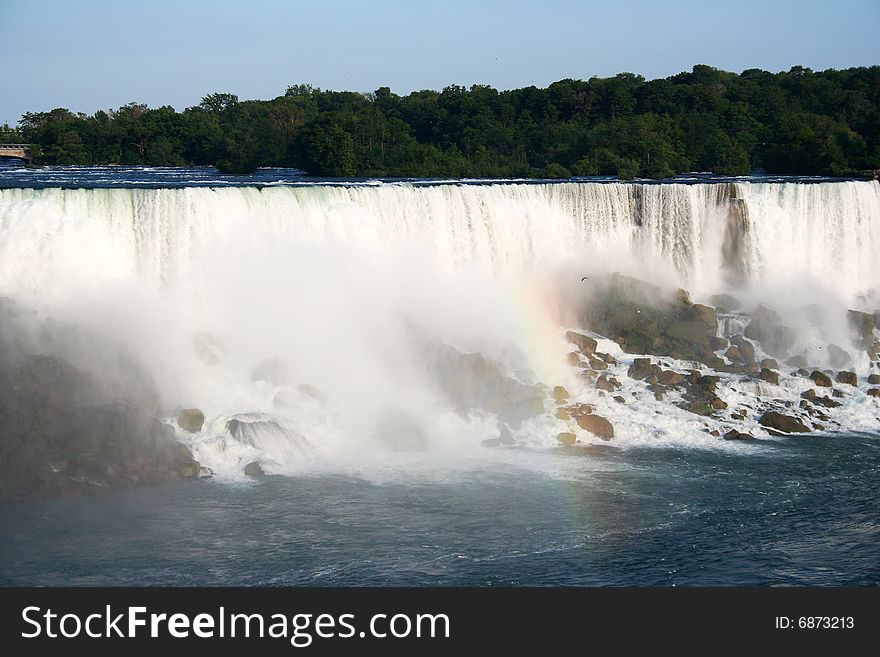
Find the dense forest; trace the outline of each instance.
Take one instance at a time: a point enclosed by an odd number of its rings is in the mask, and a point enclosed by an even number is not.
[[[651,81],[630,73],[585,81],[565,79],[543,88],[530,87],[502,92],[484,85],[419,91],[400,97],[384,86],[371,93],[326,91],[307,85],[289,86],[284,95],[268,101],[240,100],[234,94],[216,93],[205,97],[200,105],[178,112],[167,106],[152,109],[137,103],[89,115],[59,109],[23,115],[16,128],[0,128],[0,142],[31,142],[37,164],[215,165],[226,172],[246,172],[269,166],[297,167],[317,176],[362,177],[562,177],[593,175],[660,178],[691,170],[741,175],[760,168],[769,173],[843,175],[880,168],[880,66],[816,72],[801,66],[776,74],[753,68],[737,74],[698,64],[689,72]]]

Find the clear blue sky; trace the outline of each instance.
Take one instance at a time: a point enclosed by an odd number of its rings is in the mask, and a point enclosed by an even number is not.
[[[435,1],[349,0],[300,2],[293,0],[0,0],[0,122],[16,123],[23,112],[65,107],[89,113],[135,101],[182,108],[197,104],[207,93],[225,91],[247,98],[271,98],[283,93],[288,84],[305,83],[336,90],[371,91],[384,84],[401,94],[420,89],[479,83],[505,88],[547,84],[568,77],[583,79],[629,71],[651,78],[668,76],[702,63],[737,72],[751,67],[779,71],[798,64],[817,69],[880,64],[880,0],[743,0],[723,3],[708,0],[626,1],[505,0]]]

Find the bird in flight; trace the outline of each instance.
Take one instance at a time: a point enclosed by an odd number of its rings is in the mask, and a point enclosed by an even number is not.
[[[582,282],[587,280],[590,278],[586,276],[581,279]]]

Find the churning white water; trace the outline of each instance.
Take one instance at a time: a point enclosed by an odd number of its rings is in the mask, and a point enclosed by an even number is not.
[[[256,188],[0,190],[0,293],[39,309],[41,313],[90,328],[125,344],[152,374],[166,408],[200,407],[208,418],[204,430],[191,440],[198,458],[215,469],[240,471],[243,464],[260,457],[268,469],[286,469],[342,452],[358,460],[376,452],[377,433],[425,434],[430,448],[457,454],[499,431],[495,416],[460,413],[438,388],[425,363],[425,344],[450,345],[463,353],[481,353],[504,373],[524,383],[571,383],[559,329],[568,320],[565,305],[583,277],[616,270],[669,287],[686,287],[697,302],[727,290],[750,303],[767,302],[782,311],[815,303],[834,310],[875,309],[880,288],[880,186],[876,181],[808,184],[770,183],[659,185],[580,183],[411,186],[407,184]],[[552,444],[557,424],[548,414],[514,429],[537,444]],[[647,403],[642,421],[631,423],[633,439],[650,431],[672,433],[685,425],[672,419],[666,429]],[[847,347],[845,316],[840,311],[837,342]],[[621,419],[634,410],[611,407],[606,414]]]

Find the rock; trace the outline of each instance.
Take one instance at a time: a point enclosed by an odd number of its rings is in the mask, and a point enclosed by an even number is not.
[[[763,426],[784,434],[790,434],[807,433],[811,431],[800,419],[774,411],[767,411],[759,418],[758,422]]]
[[[728,404],[719,398],[717,396],[711,400],[711,405],[713,409],[718,410],[723,410],[728,408]]]
[[[684,374],[680,374],[671,370],[664,370],[657,375],[657,383],[666,386],[676,386],[684,383]]]
[[[716,307],[717,312],[737,310],[741,307],[740,301],[731,295],[724,293],[712,295],[710,298],[710,302]]]
[[[593,355],[590,355],[588,360],[591,368],[595,370],[603,370],[607,369],[608,365],[605,361],[598,358]]]
[[[794,355],[786,361],[786,364],[800,369],[809,367],[808,361],[801,355]]]
[[[271,357],[260,362],[253,371],[251,377],[251,381],[265,381],[273,385],[278,386],[288,385],[290,379],[290,375],[287,363],[281,357]]]
[[[595,355],[599,357],[608,364],[611,365],[617,364],[617,360],[611,355],[606,353],[596,352]]]
[[[778,362],[772,358],[764,358],[760,363],[763,368],[774,370],[778,370],[779,366]]]
[[[501,423],[499,431],[499,437],[498,439],[501,445],[511,446],[516,444],[516,442],[507,426]]]
[[[776,356],[785,356],[796,340],[796,334],[792,329],[781,324],[780,316],[770,309],[760,305],[757,310],[752,314],[752,318],[745,330],[744,334],[746,338],[760,342],[765,351]]]
[[[755,358],[755,349],[753,344],[741,336],[737,335],[731,338],[731,343],[738,348],[744,363],[745,362],[754,362]]]
[[[674,296],[648,283],[616,273],[609,276],[591,279],[590,288],[580,310],[581,322],[596,332],[614,339],[629,353],[646,353],[699,361],[711,351],[708,338],[717,334],[717,324],[714,309],[689,302],[685,295]]]
[[[815,369],[810,375],[810,377],[814,382],[817,386],[824,387],[831,387],[832,383],[830,377],[822,372]]]
[[[565,387],[561,386],[555,386],[553,389],[553,397],[557,404],[562,404],[566,402],[569,398],[569,393]]]
[[[649,384],[648,387],[650,391],[654,393],[654,396],[657,401],[661,401],[665,399],[666,393],[667,391],[665,387],[659,384]]]
[[[581,356],[579,352],[571,352],[566,355],[566,360],[568,364],[574,367],[581,365],[582,361]]]
[[[797,370],[792,374],[801,377],[805,377],[809,378],[810,374],[810,370],[804,369],[802,368]]]
[[[569,432],[562,432],[557,435],[557,441],[562,444],[568,446],[574,446],[577,441],[576,434]]]
[[[729,344],[727,339],[716,336],[709,336],[709,345],[711,350],[716,352],[727,348]]]
[[[732,412],[730,418],[739,421],[743,421],[745,420],[747,416],[745,412],[742,411],[738,412]]]
[[[317,387],[310,384],[305,383],[297,386],[297,389],[304,394],[322,403],[327,403],[328,399],[327,395]]]
[[[829,343],[827,351],[829,357],[829,361],[832,368],[839,369],[851,364],[852,360],[849,354],[837,345]]]
[[[606,418],[596,415],[591,414],[589,415],[583,415],[577,418],[577,424],[583,429],[595,435],[604,440],[610,440],[614,435],[613,425]]]
[[[771,370],[767,368],[763,368],[758,374],[758,378],[772,384],[777,385],[779,384],[779,377],[778,373]]]
[[[636,358],[633,363],[629,368],[627,373],[629,377],[638,380],[644,380],[652,374],[652,369],[650,359],[646,358]]]
[[[191,433],[196,433],[202,430],[205,419],[203,412],[199,409],[195,408],[184,409],[178,414],[177,422],[181,429]]]
[[[808,400],[812,400],[816,398],[817,397],[817,393],[815,389],[808,389],[808,390],[801,394],[801,397]]]
[[[700,416],[710,416],[714,413],[714,409],[710,401],[705,399],[696,399],[683,406],[684,409]]]
[[[580,351],[586,355],[593,354],[597,348],[598,344],[596,340],[588,336],[572,331],[567,331],[565,335],[566,340],[576,346]]]
[[[842,390],[836,389],[832,389],[831,393],[833,397],[839,398],[843,398],[844,394]]]
[[[871,397],[878,398],[880,398],[880,388],[872,388],[867,391],[867,395]]]
[[[720,431],[716,429],[712,429],[711,431],[708,431],[709,434],[715,437],[719,437],[721,436]]]
[[[612,398],[618,403],[624,404],[626,401],[623,396],[617,395]]]
[[[254,461],[247,464],[244,470],[244,475],[252,477],[262,477],[266,475],[266,474],[261,464],[257,461]]]
[[[597,389],[603,390],[607,392],[614,392],[619,386],[615,387],[605,374],[599,376],[597,380],[595,385]]]
[[[687,379],[688,383],[693,384],[698,384],[702,377],[702,373],[698,370],[691,370],[688,372]]]
[[[746,362],[744,357],[737,346],[733,345],[728,348],[724,355],[728,359],[735,362]]]
[[[735,429],[732,429],[723,435],[724,440],[752,440],[755,438],[750,434],[741,432]]]
[[[810,389],[800,395],[803,399],[812,403],[815,404],[824,406],[828,408],[833,408],[840,407],[842,404],[828,397],[819,397],[815,389]]]
[[[854,310],[849,310],[847,314],[850,326],[855,332],[857,337],[856,344],[862,348],[869,346],[873,341],[873,334],[876,324],[876,319],[874,314],[867,313]]]
[[[880,384],[880,374],[873,373],[875,374],[870,374],[867,378],[867,383],[873,385],[875,385]]]
[[[849,371],[839,371],[836,377],[836,382],[853,386],[858,386],[858,378],[855,372]]]
[[[577,418],[581,416],[591,414],[594,409],[592,405],[583,403],[578,403],[570,406],[566,408],[566,409],[571,417]]]

